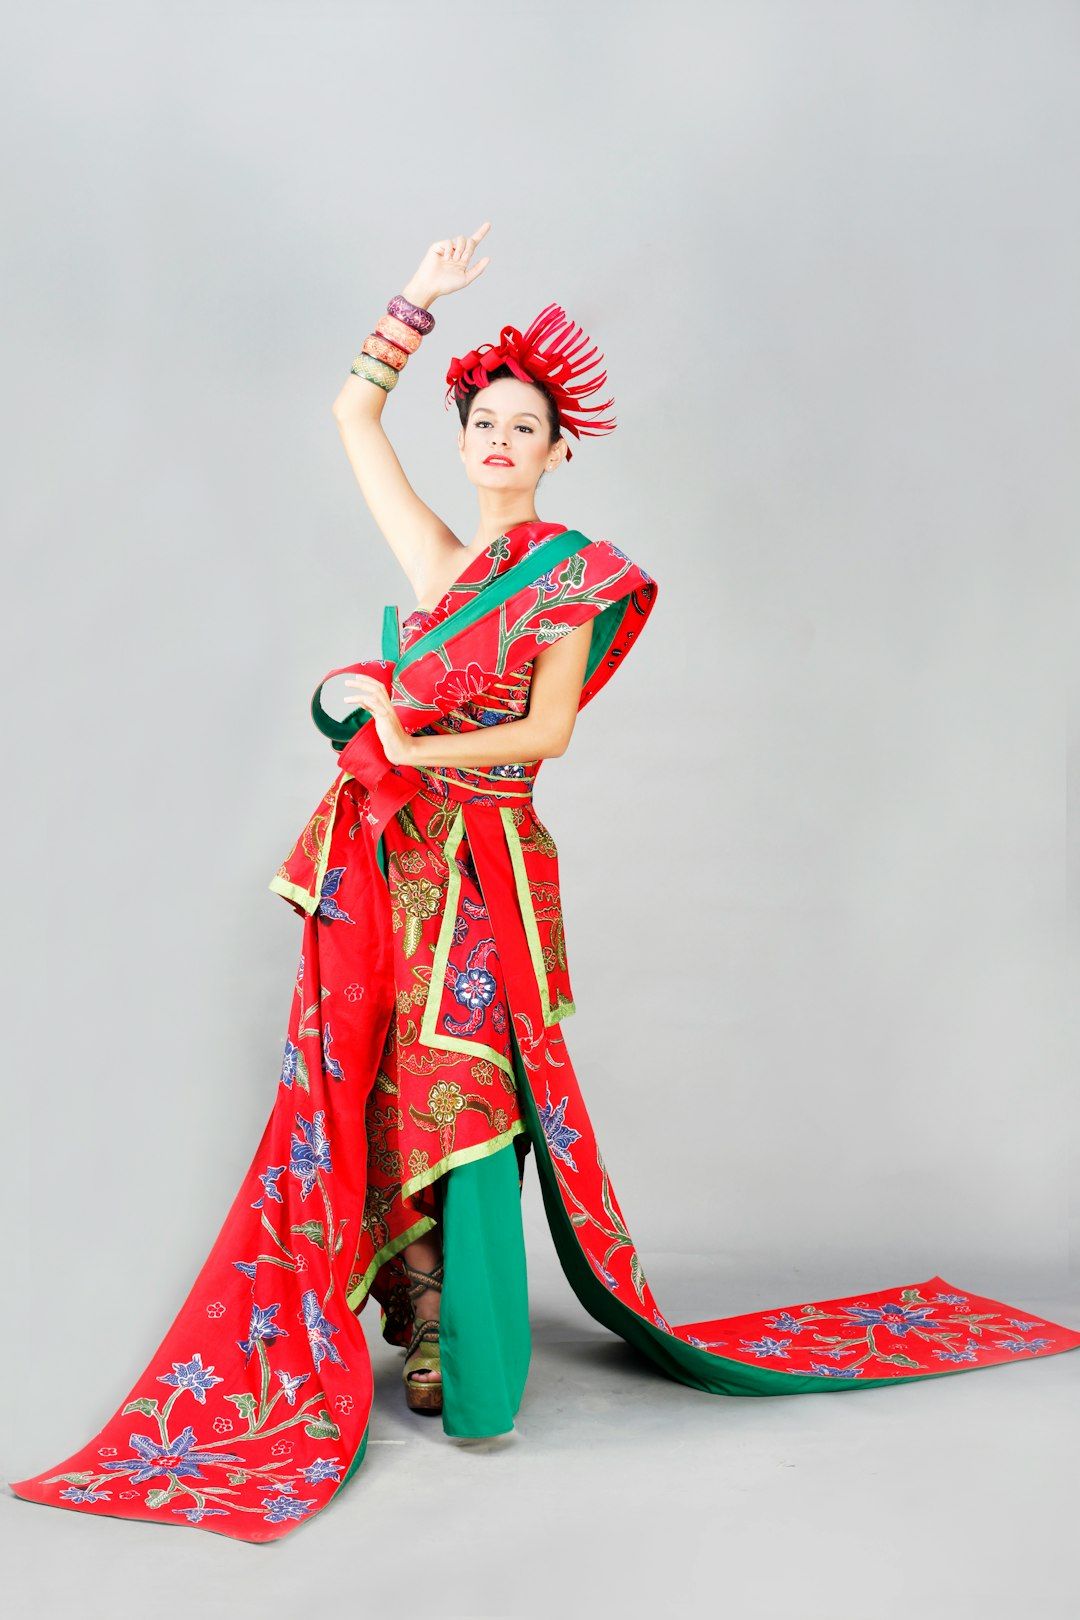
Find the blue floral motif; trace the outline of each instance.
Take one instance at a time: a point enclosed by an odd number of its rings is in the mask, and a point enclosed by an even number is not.
[[[1035,1352],[1049,1346],[1053,1341],[1048,1338],[1037,1338],[1025,1339],[1018,1337],[1000,1340],[998,1342],[999,1347],[1014,1353],[1019,1353],[1025,1350]]]
[[[796,1335],[811,1323],[798,1319],[789,1311],[784,1311],[775,1315],[766,1317],[765,1320],[768,1325],[780,1331]]]
[[[656,1326],[669,1333],[673,1331],[670,1326],[658,1310],[654,1308],[653,1319]]]
[[[1037,1322],[1009,1318],[1011,1319],[1007,1319],[1009,1325],[1023,1332],[1028,1330],[1038,1325]]]
[[[188,1388],[201,1405],[205,1405],[206,1393],[214,1385],[224,1381],[221,1377],[213,1376],[213,1367],[204,1368],[201,1353],[195,1352],[190,1363],[173,1362],[173,1370],[170,1374],[158,1376],[158,1381],[174,1386],[179,1390]]]
[[[463,915],[459,915],[455,920],[452,935],[452,941],[455,946],[460,946],[467,936],[469,929],[469,920]]]
[[[935,1297],[936,1301],[941,1303],[960,1304],[968,1303],[968,1296],[961,1294],[938,1293]]]
[[[328,923],[340,920],[354,923],[354,919],[338,906],[334,898],[339,887],[346,868],[342,866],[327,870],[320,891],[320,901],[316,914],[319,918]]]
[[[883,1326],[897,1336],[903,1336],[913,1329],[926,1328],[940,1330],[942,1323],[931,1320],[935,1312],[932,1306],[918,1307],[889,1303],[879,1307],[860,1306],[842,1307],[844,1313],[866,1327]]]
[[[92,1502],[111,1498],[112,1492],[108,1490],[94,1489],[87,1487],[83,1488],[70,1486],[59,1492],[62,1498],[79,1503]]]
[[[611,1271],[604,1266],[596,1257],[591,1250],[585,1249],[606,1285],[612,1290],[617,1290],[619,1285],[617,1280]]]
[[[821,1376],[837,1378],[853,1378],[862,1375],[862,1367],[831,1367],[819,1362],[811,1362],[811,1371]]]
[[[295,1117],[303,1133],[302,1138],[297,1132],[292,1133],[292,1151],[289,1171],[301,1181],[301,1196],[306,1199],[314,1186],[320,1168],[331,1174],[332,1168],[328,1140],[323,1129],[325,1110],[316,1110],[312,1121],[308,1121],[298,1111]]]
[[[307,1511],[316,1506],[316,1499],[304,1501],[285,1495],[279,1495],[262,1499],[262,1505],[270,1511],[263,1515],[265,1520],[275,1523],[302,1519]]]
[[[196,1505],[186,1508],[173,1508],[172,1513],[183,1515],[193,1524],[199,1524],[204,1517],[211,1516],[225,1516],[229,1510],[221,1507],[213,1507]]]
[[[331,1056],[329,1050],[332,1037],[329,1022],[323,1026],[322,1048],[324,1074],[339,1081],[344,1079],[344,1071],[339,1061]]]
[[[259,1179],[264,1187],[266,1196],[280,1203],[283,1202],[282,1196],[278,1189],[276,1184],[281,1175],[285,1173],[286,1166],[268,1166],[265,1172],[260,1175]]]
[[[497,777],[519,779],[524,778],[527,770],[524,764],[506,763],[490,767],[490,775]]]
[[[495,978],[487,969],[477,966],[458,972],[453,989],[453,993],[457,1001],[474,1011],[488,1006],[495,997],[497,986]]]
[[[974,1362],[977,1358],[977,1346],[974,1341],[969,1340],[968,1345],[962,1349],[934,1349],[933,1354],[939,1359],[955,1363],[964,1362]]]
[[[789,1359],[788,1347],[790,1343],[789,1339],[778,1339],[766,1336],[756,1340],[741,1340],[743,1348],[759,1358],[769,1356]]]
[[[280,1083],[284,1084],[286,1088],[291,1088],[296,1080],[297,1064],[301,1049],[286,1036],[285,1050],[280,1079]]]
[[[340,1329],[328,1321],[322,1313],[318,1303],[316,1289],[309,1289],[302,1295],[302,1307],[303,1315],[316,1370],[327,1355],[335,1363],[348,1370],[336,1347],[331,1343],[329,1335],[338,1333]]]
[[[556,1106],[552,1106],[549,1086],[546,1087],[546,1104],[538,1113],[551,1154],[577,1172],[577,1166],[569,1150],[574,1143],[582,1134],[565,1123],[565,1110],[568,1103],[567,1095]]]
[[[234,1267],[253,1280],[256,1278],[256,1263],[235,1261],[233,1263]]]
[[[300,1472],[306,1484],[319,1483],[330,1478],[335,1483],[340,1483],[340,1473],[342,1464],[338,1459],[318,1458]]]
[[[109,1471],[126,1472],[134,1467],[136,1471],[129,1476],[132,1483],[138,1483],[157,1475],[174,1475],[178,1477],[205,1478],[197,1464],[230,1464],[240,1462],[241,1458],[235,1454],[211,1453],[196,1448],[193,1428],[189,1424],[170,1446],[160,1445],[149,1436],[136,1433],[129,1435],[129,1443],[139,1455],[120,1461],[107,1461],[102,1465]]]
[[[274,1370],[283,1387],[282,1390],[289,1405],[294,1407],[296,1399],[296,1391],[311,1375],[307,1373],[293,1376],[279,1369]]]
[[[246,1366],[257,1342],[272,1343],[279,1337],[288,1336],[288,1332],[272,1320],[280,1307],[280,1301],[266,1308],[261,1308],[256,1305],[252,1307],[248,1338],[237,1343],[244,1353]]]

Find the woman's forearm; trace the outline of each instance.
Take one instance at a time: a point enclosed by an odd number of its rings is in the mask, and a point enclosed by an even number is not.
[[[570,738],[557,732],[538,715],[528,714],[521,718],[461,732],[410,736],[404,750],[405,758],[396,762],[420,768],[447,767],[483,767],[511,763],[528,763],[563,754]]]
[[[333,416],[340,422],[371,420],[378,421],[385,406],[387,391],[350,371],[345,380],[332,406]],[[402,290],[402,295],[411,302],[428,310],[437,296],[413,276]]]

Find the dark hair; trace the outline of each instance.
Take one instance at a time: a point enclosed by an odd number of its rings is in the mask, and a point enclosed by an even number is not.
[[[554,444],[561,434],[561,430],[558,407],[554,398],[542,383],[529,379],[529,385],[537,389],[543,397],[548,418],[549,436],[550,443]],[[471,386],[466,394],[457,401],[459,416],[462,427],[466,427],[472,401],[483,389]],[[517,377],[509,366],[504,364],[492,371],[489,376],[489,384],[504,377]]]

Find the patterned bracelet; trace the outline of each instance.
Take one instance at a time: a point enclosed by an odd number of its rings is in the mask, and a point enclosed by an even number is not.
[[[400,295],[396,295],[387,306],[387,313],[381,316],[374,331],[368,335],[351,368],[352,373],[373,383],[389,392],[395,387],[399,376],[410,355],[418,349],[425,334],[434,328],[434,320],[429,313]]]
[[[392,366],[395,370],[400,371],[406,363],[409,357],[407,352],[395,343],[373,332],[367,338],[362,347],[362,352],[372,356]]]
[[[394,367],[363,351],[356,356],[351,368],[352,373],[375,384],[389,392],[396,386],[400,373]]]
[[[411,302],[402,294],[397,294],[387,304],[387,313],[413,328],[424,337],[434,329],[435,320],[429,311]]]
[[[413,328],[388,314],[383,314],[376,324],[375,333],[388,339],[410,355],[420,347],[423,340],[421,335]]]

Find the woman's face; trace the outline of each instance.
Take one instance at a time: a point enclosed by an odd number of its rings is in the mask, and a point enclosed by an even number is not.
[[[500,378],[480,391],[471,402],[466,426],[458,430],[459,449],[469,479],[479,487],[507,494],[519,494],[531,503],[538,479],[565,457],[566,443],[561,437],[550,445],[548,420],[543,395],[529,384],[515,378]]]

